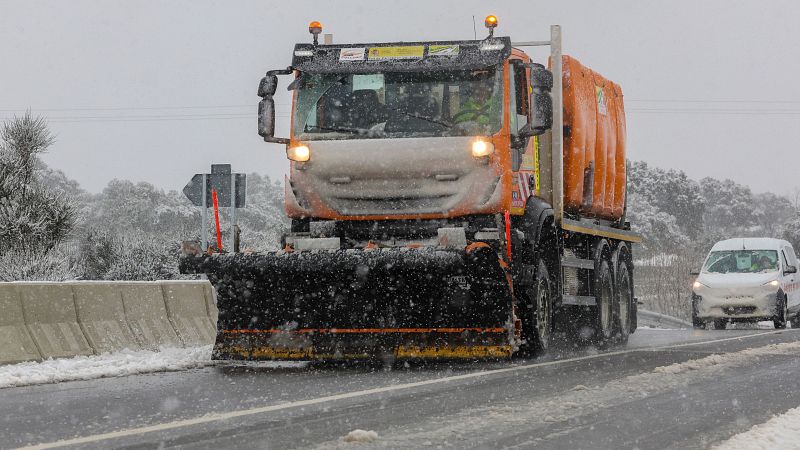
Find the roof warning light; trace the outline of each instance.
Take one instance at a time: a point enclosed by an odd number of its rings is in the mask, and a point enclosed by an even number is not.
[[[498,20],[496,16],[492,15],[488,15],[485,19],[485,27],[490,30],[489,31],[489,37],[492,37],[493,35],[494,28],[496,28],[498,24]]]
[[[312,21],[309,25],[309,31],[313,36],[313,42],[315,46],[318,45],[318,37],[322,32],[322,25],[320,22],[316,21]]]

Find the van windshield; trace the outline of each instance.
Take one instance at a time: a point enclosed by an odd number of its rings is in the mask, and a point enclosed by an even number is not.
[[[703,272],[712,273],[764,273],[778,271],[778,258],[777,251],[773,250],[737,250],[735,251],[712,251],[709,255],[703,268]]]
[[[303,140],[423,137],[440,136],[458,136],[495,133],[500,129],[502,113],[502,89],[498,66],[484,69],[464,71],[391,72],[364,74],[331,74],[315,75],[303,74],[296,82],[296,98],[293,136]]]

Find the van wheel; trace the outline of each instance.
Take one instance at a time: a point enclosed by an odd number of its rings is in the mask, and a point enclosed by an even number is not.
[[[776,305],[776,309],[778,312],[776,316],[773,320],[774,328],[777,329],[785,329],[787,324],[788,312],[788,303],[785,295],[779,295],[777,299]]]
[[[713,321],[715,330],[725,330],[726,328],[727,323],[727,319],[714,319]]]

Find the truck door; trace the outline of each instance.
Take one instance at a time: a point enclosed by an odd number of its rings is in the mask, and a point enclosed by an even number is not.
[[[538,142],[537,138],[521,139],[518,132],[527,126],[530,120],[529,91],[528,69],[523,65],[523,61],[515,59],[510,61],[509,68],[509,93],[510,100],[509,115],[511,142],[513,179],[514,187],[512,193],[512,213],[523,214],[525,203],[530,196],[535,195],[538,185],[536,175],[537,146]]]

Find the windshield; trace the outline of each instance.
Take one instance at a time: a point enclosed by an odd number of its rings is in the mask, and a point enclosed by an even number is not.
[[[502,107],[499,68],[464,71],[394,72],[366,74],[347,74],[303,75],[297,81],[297,91],[293,136],[302,140],[422,137],[439,136],[458,136],[496,133],[500,128]]]
[[[710,253],[706,261],[703,271],[710,273],[765,273],[778,270],[778,258],[776,250],[739,250],[735,251],[714,251]]]

